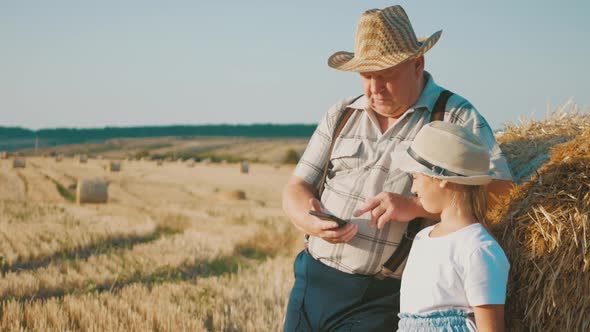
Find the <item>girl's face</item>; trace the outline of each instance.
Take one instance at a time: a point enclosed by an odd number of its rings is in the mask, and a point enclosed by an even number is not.
[[[444,193],[444,189],[440,180],[418,173],[412,173],[413,182],[411,190],[413,194],[417,195],[424,209],[430,213],[438,213],[442,212],[444,206],[443,205],[445,200],[443,199]]]

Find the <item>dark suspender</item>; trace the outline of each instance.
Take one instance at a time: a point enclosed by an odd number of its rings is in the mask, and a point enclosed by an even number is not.
[[[328,159],[324,167],[323,173],[318,191],[318,200],[321,200],[321,196],[324,189],[325,182],[328,172],[332,167],[330,160],[335,143],[338,137],[346,123],[356,109],[349,107],[347,107],[337,121],[332,136],[332,140],[329,151],[328,155]],[[360,95],[352,100],[349,104],[350,105],[364,95]]]
[[[409,253],[413,239],[422,228],[422,219],[418,218],[409,222],[407,229],[398,247],[391,256],[384,264],[381,272],[375,277],[380,278],[390,277],[406,259]],[[347,121],[355,110],[354,108],[347,107],[337,122],[332,136],[332,140],[328,156],[328,160],[324,166],[324,170],[318,191],[318,199],[320,199],[323,191],[327,174],[331,167],[330,158],[335,142]],[[430,116],[429,122],[436,121],[444,121],[444,115],[447,102],[450,97],[454,94],[447,90],[443,90],[440,94],[436,101]],[[362,95],[353,100],[351,104],[362,96]]]
[[[444,114],[446,106],[448,100],[453,94],[453,93],[447,90],[443,90],[440,94],[433,108],[429,122],[436,121],[444,121]]]

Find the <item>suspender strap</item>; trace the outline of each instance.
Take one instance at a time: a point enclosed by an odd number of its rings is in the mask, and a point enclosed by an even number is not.
[[[332,168],[330,160],[335,143],[342,130],[349,119],[356,109],[348,107],[343,111],[343,114],[339,117],[337,121],[332,135],[332,139],[328,155],[328,159],[324,166],[324,168],[320,184],[318,191],[318,199],[320,199],[323,192],[328,171]],[[360,95],[351,101],[349,105],[353,103],[364,95]]]
[[[384,264],[380,273],[376,275],[376,278],[381,279],[392,276],[397,269],[403,264],[409,254],[414,237],[422,228],[422,219],[418,218],[409,222],[406,232],[402,238],[399,245],[391,256]],[[435,104],[431,114],[430,121],[444,121],[444,114],[447,102],[450,97],[453,93],[447,90],[443,90],[440,94]]]
[[[436,121],[443,121],[445,108],[448,100],[453,94],[453,93],[447,90],[443,90],[440,94],[433,108],[429,122]]]

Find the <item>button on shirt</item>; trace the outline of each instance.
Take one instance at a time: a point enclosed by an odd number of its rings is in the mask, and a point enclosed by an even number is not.
[[[349,98],[331,107],[318,125],[293,174],[318,188],[319,187],[325,163],[330,161],[333,166],[327,176],[324,190],[321,199],[322,205],[328,212],[358,225],[358,234],[347,243],[332,244],[318,237],[311,236],[308,240],[308,250],[313,257],[326,265],[351,274],[372,275],[378,273],[398,246],[408,224],[394,221],[387,223],[382,229],[370,228],[370,214],[367,213],[357,218],[353,218],[353,212],[362,207],[367,200],[382,192],[390,192],[412,197],[411,188],[412,181],[410,175],[399,170],[397,163],[397,156],[407,149],[422,126],[428,123],[434,104],[443,88],[437,85],[429,73],[424,72],[427,82],[419,98],[413,107],[409,109],[389,128],[382,134],[375,114],[368,106],[368,100],[364,96],[349,104],[355,98]],[[491,158],[490,167],[498,179],[513,180],[506,160],[498,146],[488,123],[470,103],[459,95],[454,94],[448,99],[443,120],[464,126],[480,137],[490,150]],[[328,156],[335,124],[347,106],[356,110],[349,119],[336,140],[331,156]],[[393,275],[400,279],[404,264]]]

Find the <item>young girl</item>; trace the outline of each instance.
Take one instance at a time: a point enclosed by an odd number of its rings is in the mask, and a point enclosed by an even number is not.
[[[502,249],[485,228],[485,192],[483,186],[491,181],[488,150],[477,136],[460,126],[446,122],[436,121],[423,127],[402,157],[402,170],[412,174],[413,180],[412,192],[417,195],[426,212],[440,214],[441,221],[433,226],[425,228],[416,235],[403,273],[401,287],[399,331],[504,331],[504,309],[509,263]]]

